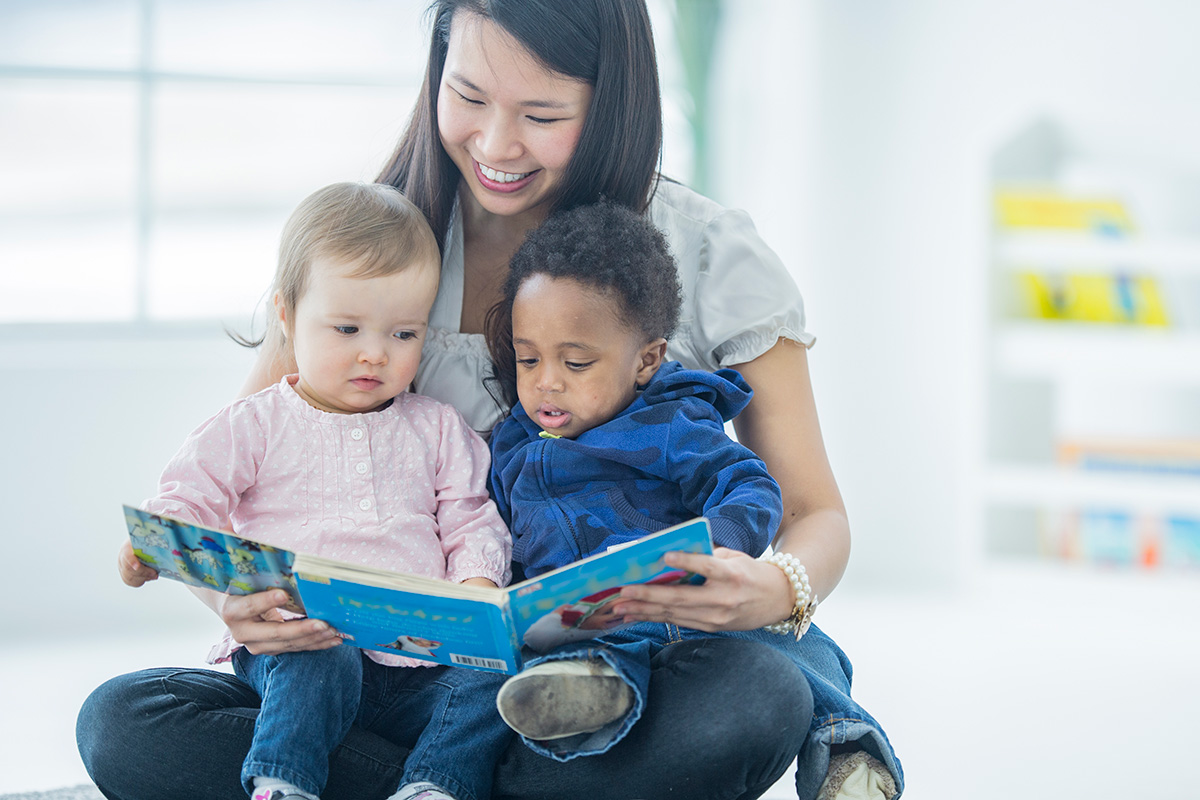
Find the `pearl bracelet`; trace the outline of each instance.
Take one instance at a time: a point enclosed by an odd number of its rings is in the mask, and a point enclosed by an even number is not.
[[[799,559],[787,553],[776,552],[763,559],[781,569],[789,579],[794,595],[795,601],[791,614],[785,620],[764,626],[768,632],[795,636],[797,641],[807,632],[818,603],[818,598],[811,590],[805,568]]]

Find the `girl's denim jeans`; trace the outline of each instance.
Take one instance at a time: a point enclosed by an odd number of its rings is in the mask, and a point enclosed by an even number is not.
[[[495,709],[495,695],[506,676],[463,668],[445,667],[383,667],[370,660],[357,647],[341,646],[326,650],[265,656],[238,649],[233,658],[236,675],[258,693],[261,703],[248,754],[242,765],[241,782],[249,793],[254,775],[278,778],[314,794],[322,794],[328,780],[329,757],[355,724],[377,731],[410,750],[402,776],[393,791],[404,783],[425,780],[438,784],[461,800],[488,800],[491,796],[493,767],[513,737]]]

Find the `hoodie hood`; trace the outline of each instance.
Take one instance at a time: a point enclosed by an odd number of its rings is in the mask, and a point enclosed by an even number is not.
[[[684,369],[678,361],[671,361],[663,364],[643,390],[634,405],[640,402],[650,405],[692,397],[711,404],[725,422],[732,419],[744,409],[754,394],[750,387],[737,371],[730,369],[721,369],[711,373],[705,371]]]

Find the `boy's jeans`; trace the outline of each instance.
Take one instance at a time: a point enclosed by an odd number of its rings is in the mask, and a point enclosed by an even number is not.
[[[487,800],[491,795],[492,771],[513,736],[496,711],[495,695],[506,676],[456,667],[379,667],[354,646],[343,645],[326,650],[283,654],[278,656],[252,655],[244,647],[233,654],[235,673],[258,693],[262,700],[249,754],[243,763],[241,780],[249,793],[253,776],[266,776],[286,781],[309,793],[320,794],[327,780],[329,756],[354,724],[372,730],[410,750],[401,784],[422,780],[436,783],[461,800]]]
[[[632,706],[626,714],[597,731],[549,741],[532,740],[522,736],[522,741],[535,752],[560,762],[566,762],[578,757],[605,753],[623,739],[645,711],[648,696],[652,660],[664,647],[690,639],[724,638],[725,634],[702,632],[661,623],[643,622],[621,628],[595,639],[564,645],[539,658],[532,658],[525,663],[526,667],[549,661],[568,659],[600,660],[608,664],[631,689],[634,697]],[[794,709],[797,719],[808,719],[813,708],[810,694],[803,703]],[[758,691],[754,684],[742,685],[741,690],[749,692]],[[729,691],[737,691],[736,680],[731,680]]]

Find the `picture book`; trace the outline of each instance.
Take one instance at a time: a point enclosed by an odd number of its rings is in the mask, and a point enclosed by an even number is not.
[[[703,577],[666,566],[662,556],[674,550],[710,554],[713,549],[708,521],[700,517],[505,588],[493,589],[394,572],[297,553],[125,506],[125,518],[136,557],[166,578],[231,594],[246,594],[279,587],[289,594],[289,609],[329,623],[352,645],[440,663],[511,673],[519,670],[525,658],[565,643],[597,637],[622,625],[610,612],[623,586],[645,583],[701,583]]]

